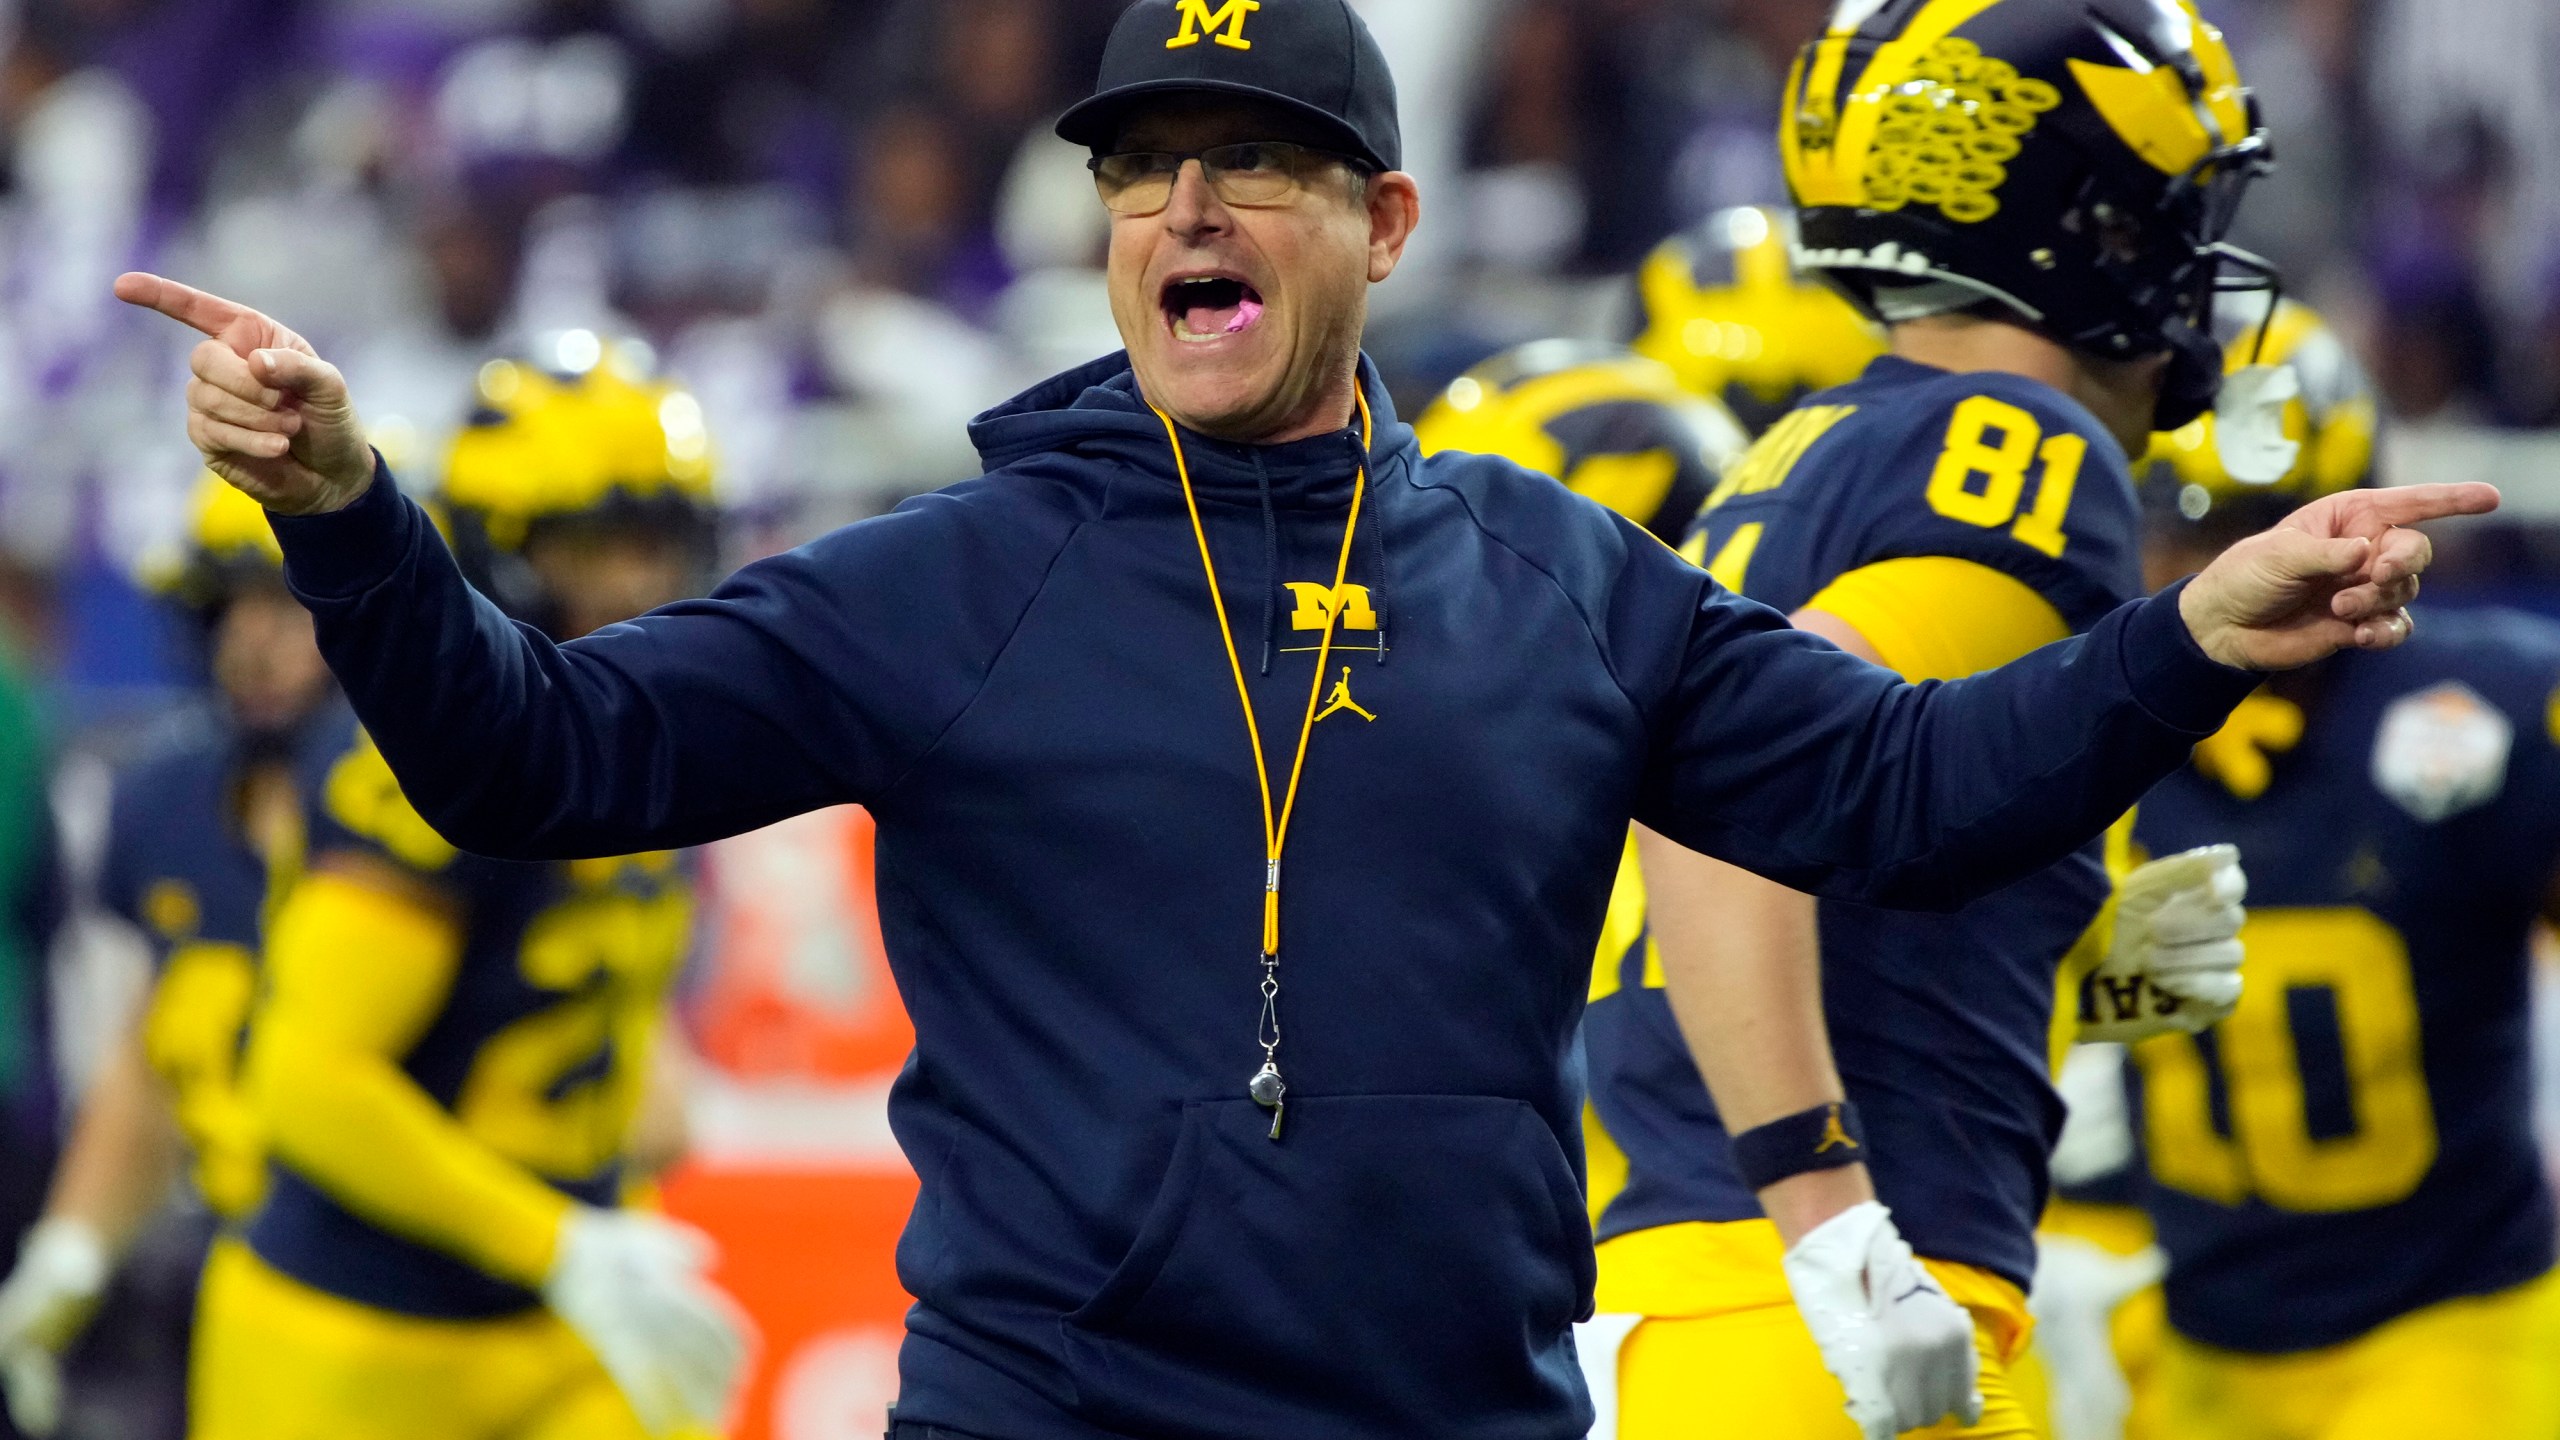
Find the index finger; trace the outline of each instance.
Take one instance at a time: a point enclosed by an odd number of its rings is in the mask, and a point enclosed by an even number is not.
[[[218,339],[222,332],[240,320],[256,313],[238,304],[187,285],[145,272],[129,272],[118,277],[113,286],[118,300],[155,311]]]
[[[2438,483],[2380,488],[2365,493],[2367,512],[2384,527],[2398,526],[2457,515],[2485,514],[2497,509],[2501,498],[2496,486],[2480,482],[2444,484]]]

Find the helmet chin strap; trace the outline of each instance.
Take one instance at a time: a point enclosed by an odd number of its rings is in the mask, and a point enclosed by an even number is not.
[[[2155,414],[2155,428],[2162,431],[2178,430],[2213,408],[2223,380],[2223,350],[2209,330],[2175,319],[2163,327],[2162,337],[2171,352]]]

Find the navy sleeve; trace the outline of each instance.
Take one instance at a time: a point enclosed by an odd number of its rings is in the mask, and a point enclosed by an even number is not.
[[[1028,525],[986,485],[929,496],[738,572],[707,599],[682,602],[562,646],[511,620],[469,587],[427,517],[378,469],[375,484],[351,507],[325,516],[273,518],[294,592],[314,614],[322,652],[419,813],[455,846],[495,858],[533,860],[609,855],[703,843],[832,803],[871,803],[888,791],[970,700],[1072,527]]]
[[[2047,865],[2099,833],[2175,767],[2254,688],[2259,676],[2212,662],[2194,641],[2177,610],[2182,585],[2108,613],[2089,633],[2045,647],[2003,667],[1956,681],[1910,684],[1791,627],[1778,612],[1712,587],[1695,615],[1680,668],[1654,713],[1654,743],[1635,817],[1683,844],[1795,887],[1840,899],[1905,908],[1950,910]]]

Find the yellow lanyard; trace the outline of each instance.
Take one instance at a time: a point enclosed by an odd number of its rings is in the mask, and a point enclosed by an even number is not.
[[[1261,957],[1263,1008],[1257,1037],[1266,1055],[1261,1069],[1248,1082],[1248,1094],[1274,1114],[1269,1138],[1279,1139],[1284,1109],[1285,1085],[1275,1064],[1280,1036],[1276,1011],[1281,861],[1317,711],[1365,489],[1365,464],[1356,471],[1350,514],[1346,522],[1332,592],[1289,779],[1275,816],[1268,770],[1248,685],[1233,637],[1177,429],[1169,416],[1151,406],[1166,430],[1250,740],[1261,801],[1266,857]],[[1362,423],[1363,456],[1371,444],[1373,424],[1364,394],[1355,386],[1355,398]]]

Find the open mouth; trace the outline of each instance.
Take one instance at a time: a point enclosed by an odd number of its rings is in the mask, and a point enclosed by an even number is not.
[[[1245,331],[1258,321],[1264,309],[1263,299],[1252,286],[1232,277],[1204,276],[1174,280],[1165,287],[1161,301],[1176,339],[1196,343],[1212,341]]]

